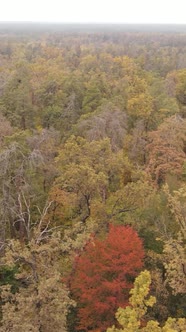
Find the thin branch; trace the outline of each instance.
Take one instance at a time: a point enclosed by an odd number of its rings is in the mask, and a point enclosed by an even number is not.
[[[133,207],[135,208],[125,208],[118,210],[114,213],[113,212],[110,216],[111,219],[114,215],[115,216],[118,214],[122,213],[129,212],[133,211],[137,209],[137,207]]]

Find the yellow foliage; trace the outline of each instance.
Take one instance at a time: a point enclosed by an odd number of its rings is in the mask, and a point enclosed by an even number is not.
[[[163,327],[160,327],[158,321],[152,320],[148,321],[144,328],[141,323],[143,319],[143,316],[147,313],[148,307],[152,307],[156,302],[156,298],[152,296],[148,296],[151,282],[151,277],[149,271],[145,270],[137,277],[134,284],[134,288],[130,291],[131,297],[129,301],[130,305],[125,308],[119,308],[116,314],[116,317],[119,323],[122,327],[122,329],[119,329],[114,326],[107,329],[107,332],[135,332],[139,331],[144,332],[186,332],[186,319],[184,318],[174,319],[176,318],[168,318],[168,319]]]

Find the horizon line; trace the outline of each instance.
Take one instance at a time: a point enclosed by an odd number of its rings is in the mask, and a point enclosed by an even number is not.
[[[111,22],[113,21],[104,22],[98,21],[100,22],[93,22],[95,21],[89,22],[71,21],[49,21],[39,21],[25,20],[26,21],[19,20],[21,21],[14,20],[16,21],[11,20],[9,21],[0,21],[0,24],[13,24],[17,23],[18,24],[26,24],[24,23],[31,24],[83,24],[81,25],[88,24],[90,25],[94,24],[98,24],[102,25],[104,24],[123,25],[186,25],[186,23],[168,22],[170,23],[164,22]]]

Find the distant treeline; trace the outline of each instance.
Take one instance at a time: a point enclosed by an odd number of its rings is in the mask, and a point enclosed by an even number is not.
[[[137,32],[165,32],[169,33],[171,32],[182,33],[186,33],[186,24],[128,24],[106,23],[59,23],[35,22],[37,23],[31,22],[0,22],[0,32],[16,32],[14,33],[21,32],[32,32],[34,31],[41,32],[39,31],[54,32],[54,31],[59,32],[73,31],[80,32],[108,32],[106,31],[113,32],[132,32],[130,31]]]

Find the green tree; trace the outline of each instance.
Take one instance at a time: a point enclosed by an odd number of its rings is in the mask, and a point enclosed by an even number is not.
[[[18,127],[20,129],[25,130],[34,126],[34,107],[32,99],[32,89],[30,81],[30,74],[27,63],[21,63],[15,70],[13,74],[9,79],[4,89],[3,95],[1,101],[1,110],[3,114],[7,117],[10,122],[12,126]]]
[[[107,97],[109,93],[109,89],[108,84],[106,78],[104,74],[100,72],[100,73],[92,75],[90,79],[87,83],[85,81],[85,85],[86,89],[84,94],[84,98],[82,104],[82,112],[85,113],[90,113],[94,111],[101,105],[103,100]]]

